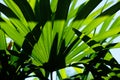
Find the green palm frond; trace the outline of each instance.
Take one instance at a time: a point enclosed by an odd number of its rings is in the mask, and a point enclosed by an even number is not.
[[[115,77],[120,78],[118,73],[116,71],[117,68],[119,71],[119,65],[112,55],[109,49],[116,48],[120,48],[120,42],[113,43],[113,40],[120,35],[120,31],[119,22],[120,22],[119,15],[116,19],[116,14],[120,9],[120,1],[117,1],[114,5],[112,1],[105,0],[107,1],[103,5],[99,6],[102,0],[86,0],[81,4],[76,6],[79,0],[21,0],[4,0],[6,5],[0,3],[0,12],[7,17],[1,16],[0,17],[0,49],[6,50],[7,53],[12,56],[11,61],[13,60],[13,64],[15,67],[17,75],[21,78],[26,78],[31,73],[35,73],[35,75],[41,79],[46,79],[55,71],[59,79],[81,79],[88,80],[88,78],[93,79],[111,79]],[[14,41],[11,50],[7,50],[6,46],[5,37],[7,35]],[[71,67],[76,72],[75,75],[68,76],[66,68]],[[116,73],[118,76],[115,76]],[[52,75],[51,78],[52,80]]]

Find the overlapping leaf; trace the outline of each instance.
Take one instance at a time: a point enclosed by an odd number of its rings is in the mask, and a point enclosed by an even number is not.
[[[116,12],[119,11],[120,7],[120,3],[119,1],[115,4],[111,6],[112,2],[106,2],[102,7],[101,5],[98,9],[94,9],[103,1],[101,0],[92,0],[86,1],[77,7],[76,6],[76,5],[79,0],[23,0],[25,1],[17,0],[5,0],[3,1],[7,4],[5,5],[4,5],[0,3],[0,12],[6,16],[7,17],[0,17],[0,26],[2,30],[0,34],[1,39],[0,40],[5,39],[3,35],[3,30],[14,42],[15,44],[13,50],[14,50],[20,53],[19,57],[18,62],[20,61],[22,66],[24,63],[28,63],[31,69],[32,70],[28,73],[33,72],[35,72],[37,76],[40,75],[39,78],[44,79],[48,78],[48,73],[53,73],[51,72],[56,71],[59,78],[59,79],[68,78],[67,74],[64,68],[66,67],[73,66],[80,67],[77,65],[83,64],[85,68],[82,68],[83,72],[82,73],[78,71],[78,74],[74,76],[69,77],[71,78],[76,79],[78,78],[83,79],[94,78],[94,79],[101,78],[108,79],[110,78],[106,75],[109,74],[115,73],[115,70],[113,70],[112,67],[116,68],[120,68],[119,67],[115,65],[118,65],[112,56],[110,52],[109,53],[110,48],[118,48],[120,47],[120,43],[112,43],[112,42],[115,38],[119,36],[120,29],[119,26],[119,17],[115,18]],[[0,49],[5,49],[5,44],[4,42],[0,44],[1,45]],[[102,73],[104,72],[100,70],[104,70],[107,69],[107,70],[104,74]],[[109,38],[112,38],[107,42],[106,40]],[[110,68],[106,66],[110,66],[111,68]],[[101,67],[104,66],[105,68]],[[115,21],[112,20],[115,19]],[[90,66],[90,68],[87,67]],[[99,61],[94,61],[97,60]],[[78,67],[77,70],[79,69]],[[39,71],[40,73],[37,72]]]

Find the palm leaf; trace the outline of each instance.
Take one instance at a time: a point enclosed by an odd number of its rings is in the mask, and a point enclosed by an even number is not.
[[[13,46],[13,51],[9,51],[10,55],[14,55],[17,54],[18,59],[15,59],[16,62],[17,60],[19,65],[21,63],[25,70],[28,68],[32,70],[27,70],[28,74],[32,72],[34,72],[39,78],[44,79],[48,78],[48,74],[52,74],[52,72],[56,71],[57,75],[58,75],[59,79],[70,79],[68,78],[77,79],[77,78],[84,79],[88,79],[89,77],[93,79],[98,79],[96,78],[103,79],[108,79],[110,78],[107,74],[115,73],[115,72],[112,68],[108,68],[106,65],[110,66],[111,67],[119,68],[119,67],[115,65],[118,65],[111,54],[109,50],[112,48],[118,48],[120,47],[120,43],[114,43],[112,42],[115,38],[119,36],[120,29],[119,26],[119,17],[117,17],[114,22],[113,20],[116,16],[116,12],[118,12],[120,8],[120,2],[118,1],[113,5],[112,1],[108,2],[106,1],[103,6],[100,6],[97,10],[96,7],[103,1],[101,0],[91,0],[87,1],[87,0],[83,3],[76,7],[78,0],[23,0],[25,1],[17,0],[4,0],[4,1],[6,5],[4,5],[0,2],[0,12],[6,16],[7,17],[4,17],[0,16],[0,28],[1,26],[0,34],[1,38],[2,36],[0,43],[0,49],[5,49],[5,43],[4,41],[5,39],[3,31],[13,40],[15,44]],[[77,74],[71,77],[67,76],[67,72],[66,72],[65,68],[70,66],[74,67],[76,66],[79,68],[72,68],[76,70]],[[84,68],[78,67],[78,66],[82,64]],[[103,74],[102,70],[106,70],[107,71]],[[78,69],[82,70],[82,73],[78,71]],[[112,38],[108,41],[107,40],[108,38]],[[27,65],[25,63],[29,64],[29,66],[25,66]],[[19,71],[21,67],[17,70]],[[19,56],[18,54],[19,51]],[[25,77],[27,76],[22,76]]]
[[[6,47],[7,43],[6,45],[6,39],[5,34],[1,29],[0,31],[0,50],[6,50],[7,46]]]

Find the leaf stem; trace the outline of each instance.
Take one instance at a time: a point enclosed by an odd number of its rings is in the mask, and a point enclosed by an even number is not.
[[[51,71],[50,76],[51,79],[49,80],[53,80],[53,73]]]

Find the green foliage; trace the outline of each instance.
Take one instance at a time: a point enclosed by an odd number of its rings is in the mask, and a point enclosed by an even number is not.
[[[53,79],[53,73],[56,73],[58,79],[69,80],[81,79],[84,80],[102,80],[107,79],[105,80],[119,79],[120,77],[119,70],[120,72],[120,66],[111,54],[110,49],[115,48],[120,48],[120,42],[114,43],[113,42],[114,39],[119,36],[120,30],[119,24],[120,17],[115,18],[116,14],[120,8],[120,2],[113,4],[113,2],[107,2],[103,5],[96,9],[95,9],[103,0],[87,0],[81,4],[76,7],[77,2],[78,0],[21,0],[4,0],[6,5],[0,3],[0,12],[6,16],[0,16],[0,79],[8,79],[13,80],[20,79],[24,79],[28,77],[37,77],[42,80],[47,80],[51,74],[51,80]],[[74,75],[68,75],[67,68],[72,67],[71,71],[75,71]],[[7,36],[14,41],[7,44],[6,41]],[[34,73],[34,76],[29,74]]]

